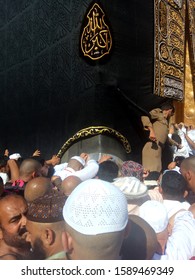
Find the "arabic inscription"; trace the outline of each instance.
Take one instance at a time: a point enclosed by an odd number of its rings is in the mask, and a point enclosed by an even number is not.
[[[81,47],[83,54],[93,60],[97,60],[110,53],[112,46],[112,38],[110,30],[108,26],[105,22],[105,13],[97,3],[95,3],[88,13],[87,16],[87,24],[84,28],[81,38]]]

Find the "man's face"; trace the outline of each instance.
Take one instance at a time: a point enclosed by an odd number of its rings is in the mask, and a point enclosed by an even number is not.
[[[26,241],[30,243],[31,245],[31,259],[37,259],[41,260],[46,259],[46,253],[45,251],[43,242],[41,238],[40,233],[39,223],[37,223],[27,220],[26,226],[27,230]]]
[[[10,246],[18,248],[25,249],[29,248],[29,243],[26,243],[25,237],[26,229],[25,224],[26,226],[26,221],[27,205],[25,201],[22,197],[18,196],[19,197],[11,196],[10,194],[10,197],[0,202],[0,219],[1,223],[0,226],[1,230],[2,238],[7,245]]]
[[[195,174],[190,170],[186,170],[186,169],[181,162],[180,171],[180,172],[187,182],[188,184],[189,189],[193,192],[195,193]]]

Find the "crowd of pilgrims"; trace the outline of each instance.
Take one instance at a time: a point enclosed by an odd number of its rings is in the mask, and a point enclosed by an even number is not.
[[[0,260],[24,260],[49,259],[68,260],[95,259],[104,260],[108,259],[131,260],[191,260],[195,258],[195,133],[194,127],[187,127],[182,123],[173,125],[168,136],[174,140],[170,147],[173,156],[171,161],[164,170],[160,172],[156,170],[150,170],[141,164],[132,160],[126,160],[119,164],[110,154],[104,154],[96,161],[85,151],[78,155],[73,156],[66,162],[62,162],[58,156],[54,155],[49,159],[45,159],[39,150],[35,150],[29,157],[24,158],[19,152],[10,154],[8,150],[2,151],[0,158]]]

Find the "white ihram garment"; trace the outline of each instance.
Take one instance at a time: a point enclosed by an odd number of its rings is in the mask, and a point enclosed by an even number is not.
[[[166,247],[165,252],[165,254],[161,256],[161,260],[167,259],[168,260],[188,260],[192,257],[194,256],[195,250],[195,220],[193,217],[192,213],[189,211],[182,211],[178,213],[177,213],[175,217],[174,224],[171,236],[169,236]]]
[[[67,177],[72,175],[76,176],[82,180],[83,181],[90,179],[95,177],[99,169],[99,164],[94,160],[92,159],[87,162],[87,163],[84,167],[84,168],[78,171],[76,171],[73,169],[69,167],[66,166],[68,165],[64,165],[64,168],[61,170],[58,166],[57,168],[56,172],[55,170],[54,176],[59,176],[63,180]],[[58,169],[59,168],[59,171]]]

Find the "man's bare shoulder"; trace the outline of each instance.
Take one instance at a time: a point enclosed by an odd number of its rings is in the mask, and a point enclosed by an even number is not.
[[[0,260],[21,260],[21,256],[17,254],[12,253],[8,253],[0,256]]]

